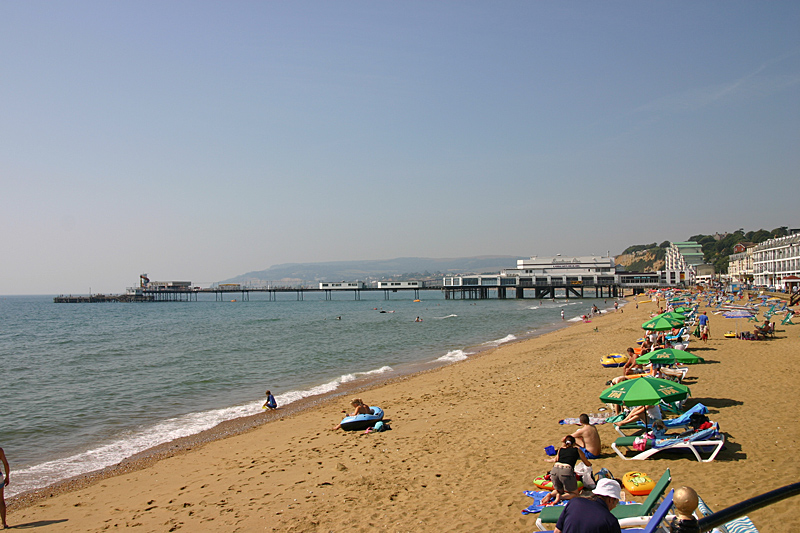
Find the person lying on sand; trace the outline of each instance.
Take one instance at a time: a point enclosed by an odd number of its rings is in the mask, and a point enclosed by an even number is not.
[[[354,409],[354,413],[348,415],[347,411],[341,411],[346,416],[356,416],[362,414],[372,414],[372,409],[359,398],[356,398],[351,401],[351,405]],[[341,424],[337,424],[332,430],[336,430],[341,428]]]

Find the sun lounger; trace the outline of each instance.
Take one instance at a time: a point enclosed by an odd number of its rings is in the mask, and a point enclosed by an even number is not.
[[[636,523],[631,523],[630,519],[649,516],[653,513],[660,499],[664,496],[671,481],[670,469],[666,470],[649,495],[643,504],[638,504],[618,505],[611,513],[621,521],[628,520],[625,525],[636,525]],[[537,519],[536,524],[540,531],[546,531],[542,523],[556,523],[565,506],[550,506],[544,508]]]
[[[670,490],[652,516],[646,516],[638,517],[634,520],[628,519],[620,519],[620,526],[626,529],[621,530],[625,533],[655,533],[658,531],[668,531],[668,529],[659,529],[663,521],[669,522],[672,518],[667,513],[673,508],[673,497],[674,491]],[[641,522],[646,522],[646,527],[642,528],[627,528],[627,526],[639,524]],[[629,504],[622,506],[617,506],[614,510],[626,507],[631,507]],[[550,533],[553,533],[551,529]]]
[[[724,435],[720,434],[718,424],[714,423],[712,427],[685,437],[681,437],[657,439],[646,439],[644,450],[631,457],[627,457],[625,453],[621,448],[633,448],[637,438],[641,440],[641,437],[620,437],[611,446],[620,458],[627,460],[642,460],[647,459],[658,453],[665,451],[691,451],[699,462],[710,462],[714,460],[724,445]],[[710,454],[707,459],[702,459],[701,452]]]
[[[712,529],[712,533],[758,533],[758,530],[752,522],[747,516],[741,517],[726,523],[721,527]],[[704,501],[698,495],[698,509],[696,514],[701,518],[713,514],[713,513]]]
[[[793,321],[792,323],[792,318],[794,313],[790,312],[784,317],[785,318],[781,321],[781,325],[794,325]]]
[[[683,340],[688,340],[687,328],[683,326],[675,335],[665,336],[665,340],[672,342],[679,340]],[[687,337],[684,339],[684,335],[685,336]]]
[[[692,414],[698,413],[701,414],[707,414],[709,409],[701,403],[698,403],[675,418],[661,420],[667,429],[688,428]],[[635,422],[637,423],[626,424],[622,426],[613,426],[622,437],[630,436],[624,432],[636,431],[643,432],[645,428],[643,422]],[[646,427],[652,428],[652,420],[650,424]]]

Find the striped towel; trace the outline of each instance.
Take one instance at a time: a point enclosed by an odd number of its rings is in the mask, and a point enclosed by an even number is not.
[[[712,530],[712,533],[758,533],[758,530],[752,522],[747,516],[744,516],[729,522]],[[698,510],[704,517],[713,514],[713,513],[704,501],[698,495]]]

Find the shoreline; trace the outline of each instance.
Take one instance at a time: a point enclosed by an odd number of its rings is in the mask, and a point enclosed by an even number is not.
[[[159,461],[187,452],[210,443],[249,432],[268,424],[280,422],[284,418],[294,416],[305,411],[322,408],[343,396],[366,392],[425,374],[482,357],[501,347],[522,343],[577,324],[582,321],[565,320],[542,327],[527,335],[516,337],[511,341],[495,344],[499,339],[487,341],[477,345],[465,347],[460,350],[469,354],[465,359],[451,361],[438,359],[403,364],[398,372],[390,377],[383,374],[365,376],[354,381],[340,384],[336,389],[320,394],[301,398],[276,411],[261,412],[224,421],[209,429],[162,443],[134,454],[113,465],[67,478],[46,486],[26,491],[6,498],[6,503],[9,511],[29,507],[49,498],[90,487],[102,480],[146,469]],[[620,296],[620,309],[628,302]],[[609,310],[603,310],[601,316],[608,314]]]
[[[522,491],[533,490],[533,478],[550,470],[543,449],[576,428],[557,424],[560,419],[598,411],[604,383],[619,372],[599,365],[602,355],[622,351],[640,336],[640,327],[654,307],[648,300],[592,320],[590,324],[579,322],[538,337],[494,348],[477,357],[370,388],[364,400],[383,408],[393,430],[381,433],[329,431],[341,416],[345,393],[304,411],[154,462],[144,469],[109,477],[85,488],[72,490],[9,513],[11,525],[35,525],[41,531],[103,531],[109,528],[136,527],[143,531],[185,530],[192,531],[375,531],[533,531],[536,516],[520,514],[532,502]],[[601,458],[593,461],[594,469],[609,468],[617,478],[634,469],[658,477],[669,467],[673,486],[691,485],[715,511],[795,481],[797,470],[794,461],[800,430],[787,415],[795,408],[795,384],[800,375],[795,359],[800,352],[800,326],[779,326],[776,338],[757,342],[723,338],[721,333],[734,324],[711,314],[711,338],[706,345],[692,340],[692,351],[707,359],[705,364],[689,366],[688,384],[692,391],[691,403],[702,402],[726,436],[726,446],[712,463],[702,463],[684,455],[661,454],[645,461],[624,461],[609,448],[617,433],[606,425],[597,426],[602,439]],[[748,514],[760,531],[794,531],[800,522],[789,499]]]

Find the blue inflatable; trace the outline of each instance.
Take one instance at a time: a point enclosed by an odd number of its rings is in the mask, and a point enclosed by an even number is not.
[[[349,416],[342,419],[340,425],[343,430],[349,431],[366,429],[366,428],[374,426],[377,422],[382,420],[384,415],[383,410],[379,407],[371,407],[372,414],[362,414],[354,416]]]

